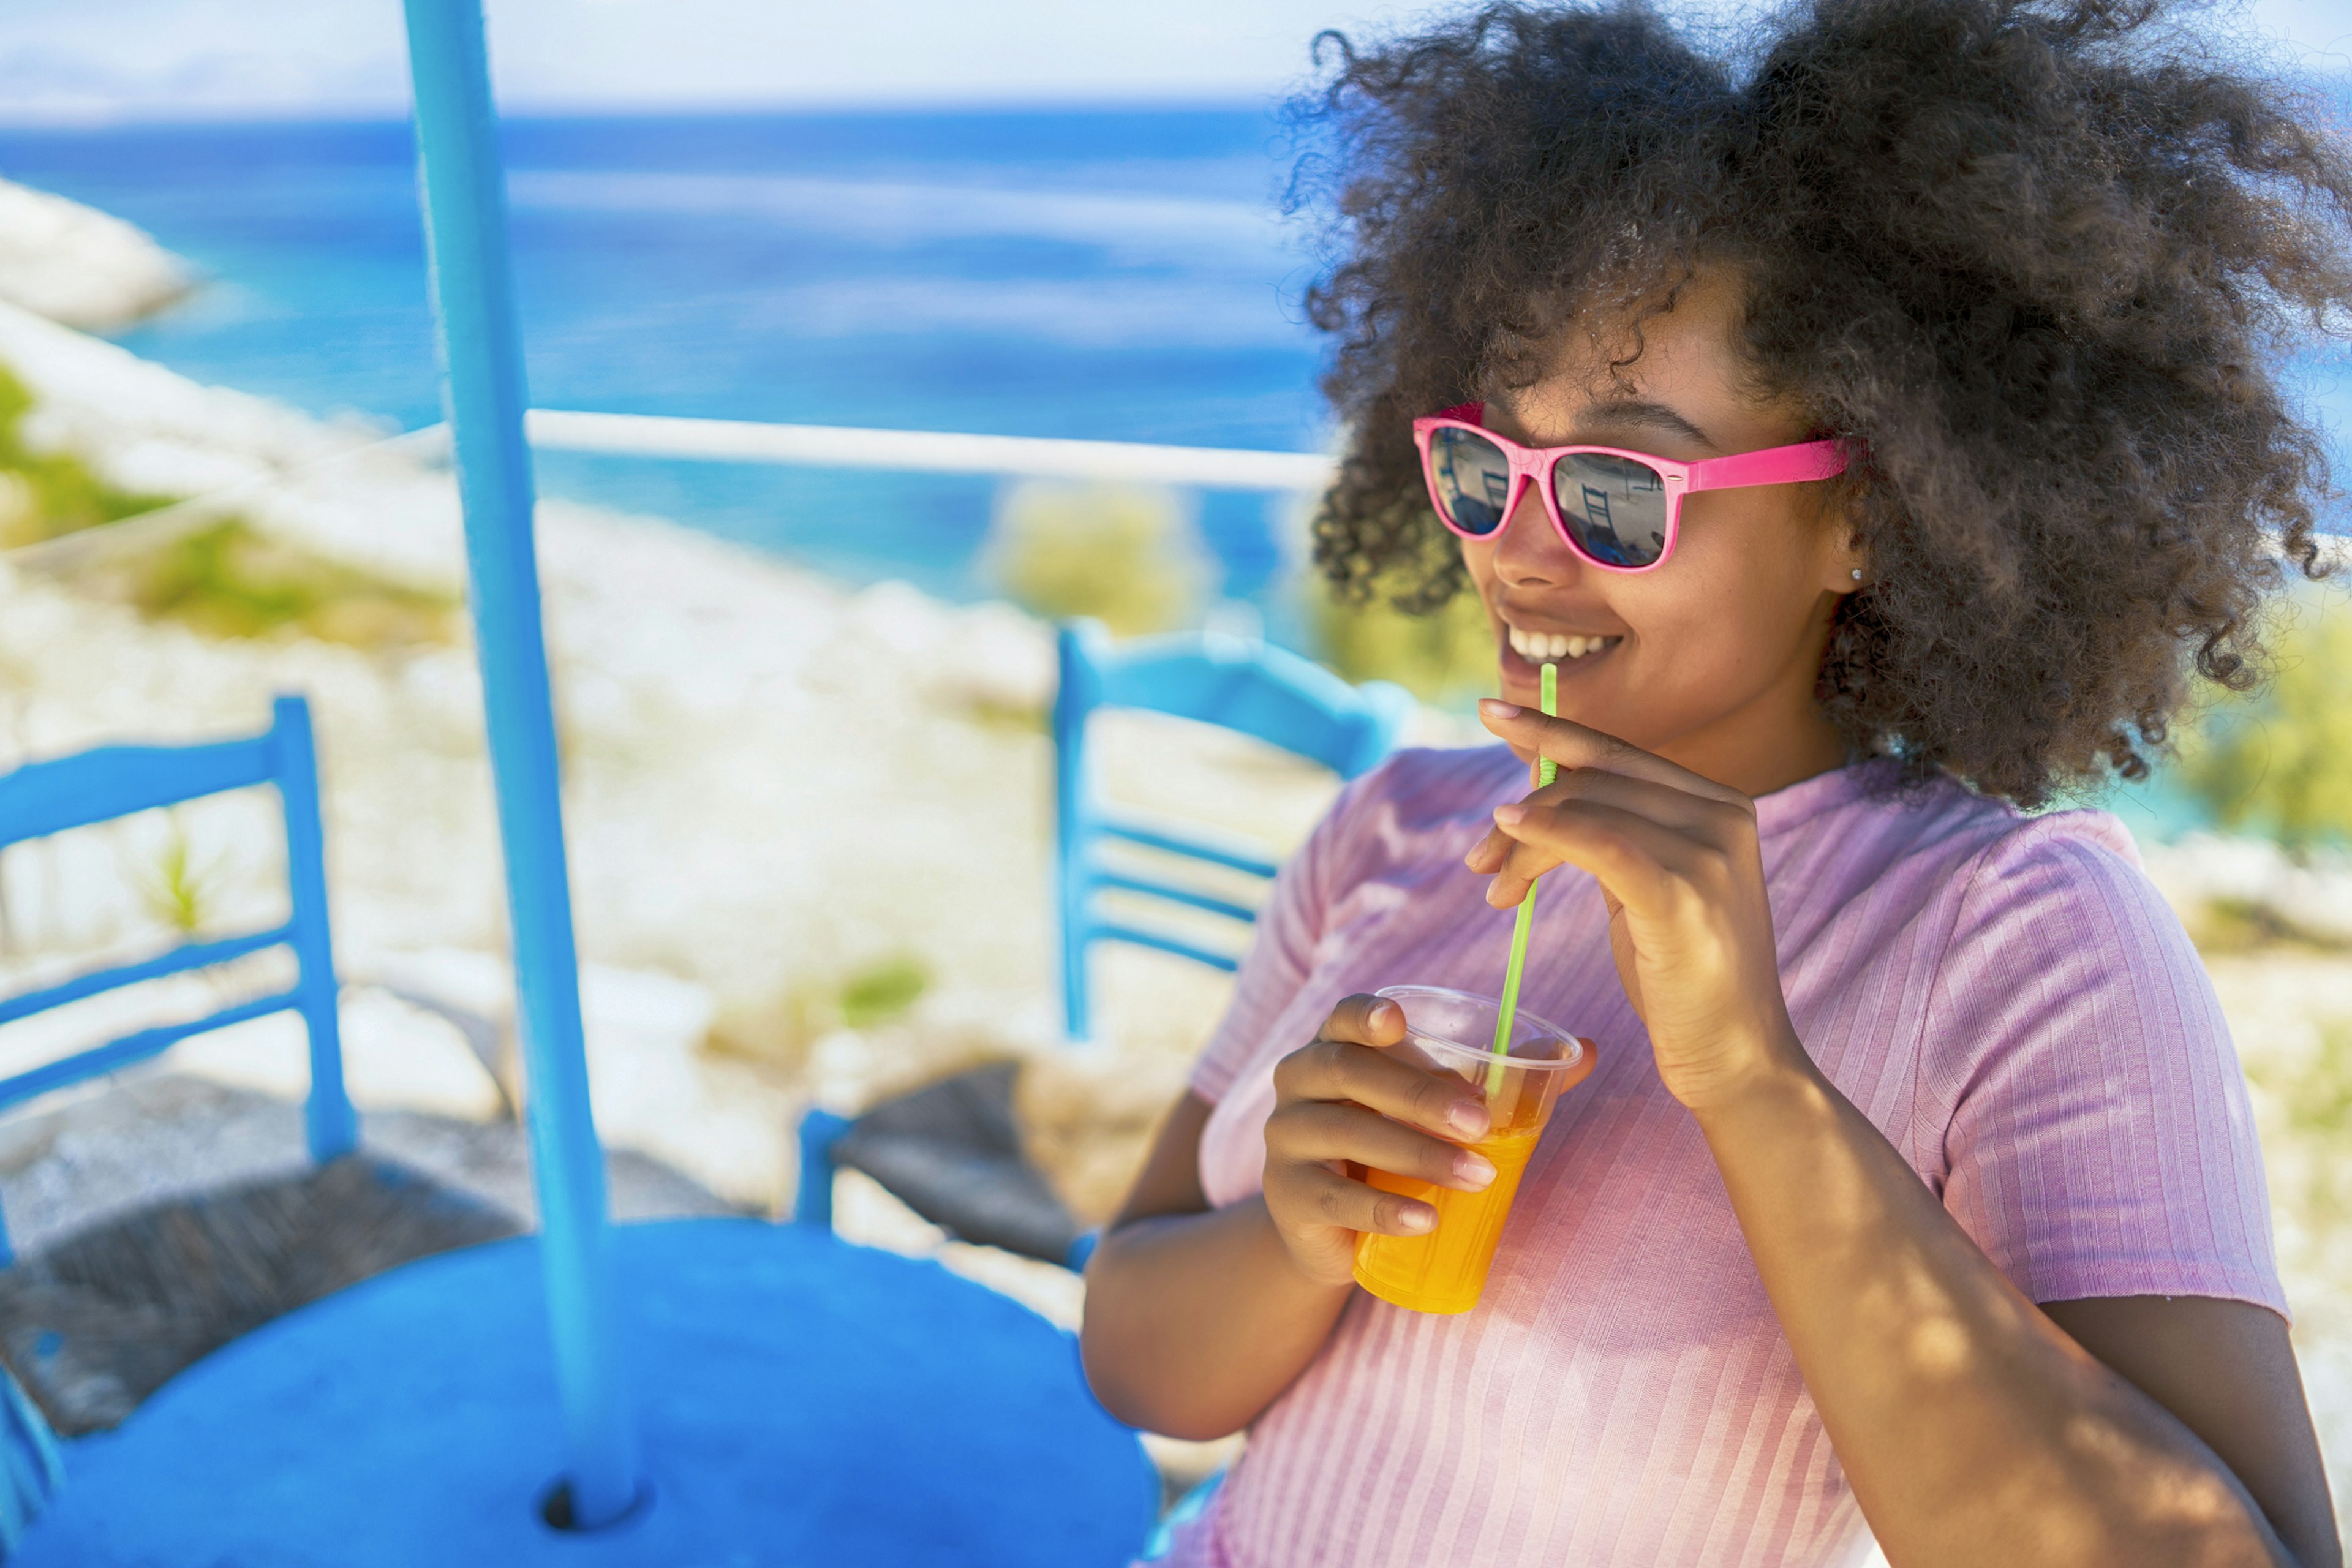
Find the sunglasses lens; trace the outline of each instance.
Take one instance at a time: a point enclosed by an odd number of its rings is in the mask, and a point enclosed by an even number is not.
[[[1496,532],[1504,523],[1512,484],[1508,457],[1494,443],[1471,431],[1449,426],[1436,429],[1430,442],[1428,459],[1433,491],[1446,513],[1447,521],[1465,533],[1482,536]]]
[[[1550,479],[1559,512],[1579,546],[1597,561],[1610,566],[1638,567],[1654,564],[1665,549],[1667,505],[1662,477],[1647,465],[1623,458],[1589,453],[1562,457],[1554,465]]]

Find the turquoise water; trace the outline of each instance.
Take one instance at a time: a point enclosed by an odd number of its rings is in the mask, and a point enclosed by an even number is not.
[[[504,130],[531,392],[542,406],[1299,450],[1326,444],[1328,418],[1314,384],[1320,352],[1298,303],[1315,260],[1308,237],[1278,212],[1294,148],[1278,121],[1259,109],[943,112],[514,120]],[[125,346],[199,378],[414,428],[439,416],[410,131],[390,122],[0,129],[0,173],[126,216],[195,263],[212,281],[186,304],[122,336]],[[989,480],[547,455],[541,471],[546,491],[656,513],[857,581],[896,575],[954,597],[984,592],[974,564],[995,491]],[[1282,629],[1285,505],[1249,496],[1203,495],[1199,518],[1231,596],[1259,600]],[[2352,425],[2352,363],[2340,354],[2299,373],[2341,451]]]
[[[1307,450],[1325,441],[1315,344],[1297,310],[1310,253],[1277,209],[1289,150],[1278,123],[1255,110],[911,113],[512,121],[506,129],[516,255],[533,399],[542,406]],[[121,337],[125,346],[196,377],[281,397],[317,413],[352,408],[410,428],[439,417],[411,140],[405,123],[285,123],[0,132],[0,174],[128,217],[215,280],[190,303]],[[899,575],[950,595],[979,591],[971,565],[994,493],[990,481],[554,456],[541,465],[545,490],[656,512],[856,579]],[[1260,595],[1281,563],[1264,500],[1207,495],[1200,520],[1234,595]]]

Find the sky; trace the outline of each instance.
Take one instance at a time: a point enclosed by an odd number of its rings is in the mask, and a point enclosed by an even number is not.
[[[488,0],[493,58],[501,103],[510,111],[737,108],[924,103],[1233,102],[1264,99],[1297,84],[1308,68],[1307,41],[1322,26],[1381,26],[1458,5],[1341,0]],[[400,0],[0,0],[0,118],[18,121],[281,115],[374,117],[405,110]],[[2244,26],[2315,69],[2352,70],[2352,6],[2344,0],[2252,0],[2240,14]],[[1719,10],[1731,0],[1696,0]]]

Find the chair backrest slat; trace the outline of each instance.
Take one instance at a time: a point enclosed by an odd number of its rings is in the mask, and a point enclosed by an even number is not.
[[[1269,644],[1207,634],[1141,640],[1113,651],[1103,647],[1097,658],[1099,706],[1138,709],[1204,721],[1255,737],[1352,777],[1384,757],[1410,700],[1393,686],[1354,687],[1299,655]]]
[[[1097,816],[1093,825],[1099,837],[1118,838],[1141,846],[1208,862],[1265,879],[1272,879],[1279,870],[1276,863],[1240,847],[1221,844],[1212,839],[1150,827],[1126,819]]]
[[[180,944],[152,958],[85,973],[0,1001],[0,1023],[11,1022],[100,994],[226,962],[279,945],[292,950],[299,977],[292,990],[236,1004],[197,1020],[142,1029],[0,1080],[0,1108],[153,1057],[182,1038],[287,1009],[302,1014],[309,1039],[310,1089],[306,1105],[306,1130],[312,1156],[323,1162],[351,1150],[356,1143],[356,1118],[343,1086],[334,970],[327,910],[315,755],[307,703],[290,695],[275,700],[272,728],[258,736],[191,746],[115,745],[27,764],[0,777],[0,847],[239,788],[268,784],[278,791],[285,832],[290,918],[276,930]],[[10,1258],[4,1225],[0,1226],[0,1265]]]
[[[222,963],[291,941],[291,924],[203,943],[184,943],[150,959],[109,969],[87,973],[42,990],[0,999],[0,1024],[6,1024],[93,995],[202,967]]]
[[[1102,626],[1087,621],[1064,626],[1059,637],[1059,684],[1052,719],[1056,749],[1057,900],[1062,938],[1066,1026],[1072,1038],[1085,1038],[1091,1029],[1086,952],[1096,941],[1113,941],[1156,949],[1231,972],[1236,958],[1176,934],[1102,917],[1093,908],[1093,894],[1104,889],[1156,897],[1243,922],[1254,921],[1255,910],[1227,899],[1112,870],[1097,862],[1094,844],[1108,837],[1270,879],[1276,864],[1253,849],[1103,814],[1096,805],[1086,764],[1087,720],[1100,707],[1137,709],[1196,721],[1243,732],[1354,778],[1391,751],[1413,701],[1402,689],[1381,681],[1356,688],[1297,654],[1259,642],[1208,633],[1147,638],[1115,647]]]
[[[162,1053],[183,1039],[299,1006],[299,992],[275,994],[240,1003],[198,1019],[145,1028],[0,1081],[0,1110],[84,1079],[120,1070]]]
[[[1097,869],[1092,876],[1094,886],[1157,897],[1243,922],[1255,921],[1255,911],[1252,908],[1192,889],[1114,871]]]
[[[63,758],[29,763],[0,778],[0,845],[12,844],[229,790],[272,782],[276,770],[269,734],[248,739],[192,747],[107,746]]]
[[[1230,973],[1238,969],[1238,960],[1234,957],[1162,932],[1108,921],[1097,922],[1095,932],[1097,940],[1112,940],[1166,952]]]

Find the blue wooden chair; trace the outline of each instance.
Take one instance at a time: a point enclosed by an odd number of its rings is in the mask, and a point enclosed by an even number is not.
[[[277,946],[292,950],[299,975],[291,989],[236,1003],[195,1020],[142,1029],[0,1081],[0,1110],[62,1087],[152,1058],[184,1038],[287,1009],[300,1013],[308,1027],[310,1086],[306,1110],[307,1142],[312,1157],[322,1163],[353,1149],[357,1122],[343,1083],[314,749],[309,710],[301,698],[278,698],[271,729],[253,738],[190,746],[111,746],[29,764],[0,776],[0,847],[142,811],[247,786],[273,784],[283,805],[291,911],[287,922],[267,930],[184,943],[150,958],[85,973],[41,989],[0,1000],[0,1025],[124,986],[227,962]],[[0,1223],[0,1266],[12,1259],[4,1223]]]
[[[1067,1032],[1075,1039],[1088,1034],[1087,950],[1104,940],[1139,943],[1232,972],[1238,959],[1181,936],[1098,914],[1094,895],[1111,889],[1153,896],[1248,925],[1255,911],[1233,900],[1106,867],[1094,852],[1100,838],[1111,837],[1270,879],[1277,867],[1258,849],[1105,814],[1093,798],[1085,755],[1087,720],[1100,707],[1142,709],[1201,721],[1248,733],[1353,778],[1388,755],[1412,705],[1409,693],[1385,681],[1354,687],[1296,654],[1263,643],[1213,634],[1171,635],[1115,647],[1099,624],[1076,621],[1059,633],[1060,687],[1052,716],[1057,759],[1055,880]],[[799,1223],[830,1226],[832,1176],[844,1163],[866,1170],[925,1215],[958,1234],[1082,1270],[1097,1237],[1056,1228],[1058,1201],[1022,1157],[1011,1120],[1008,1072],[986,1067],[886,1102],[856,1121],[814,1109],[800,1122]],[[1029,1224],[1008,1223],[1007,1212],[1027,1207]]]
[[[1054,707],[1056,826],[1055,881],[1061,940],[1066,1033],[1076,1040],[1092,1034],[1087,954],[1098,942],[1118,942],[1155,949],[1231,972],[1239,957],[1149,925],[1130,923],[1098,911],[1096,896],[1108,889],[1154,897],[1248,925],[1255,910],[1232,900],[1108,866],[1097,851],[1102,840],[1114,839],[1270,879],[1278,868],[1259,850],[1108,813],[1097,803],[1089,778],[1086,745],[1087,719],[1100,708],[1143,710],[1207,722],[1255,737],[1352,778],[1376,765],[1393,749],[1413,701],[1402,689],[1384,681],[1352,686],[1304,658],[1265,643],[1213,634],[1181,634],[1115,646],[1099,624],[1084,620],[1064,626],[1059,636],[1059,688]]]

